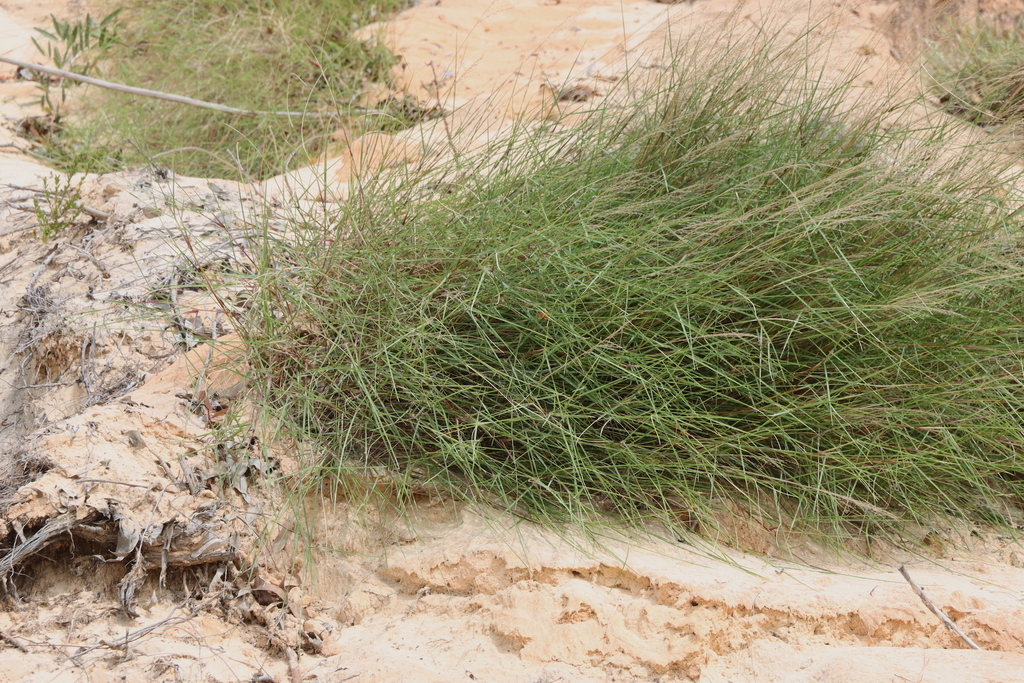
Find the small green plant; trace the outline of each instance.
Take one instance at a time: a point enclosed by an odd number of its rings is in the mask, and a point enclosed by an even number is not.
[[[88,14],[84,20],[61,20],[51,14],[52,30],[34,29],[46,39],[45,46],[32,37],[33,44],[56,68],[82,75],[94,75],[98,63],[109,49],[118,42],[116,21],[120,12],[119,8],[98,21]],[[41,92],[39,104],[56,124],[60,121],[70,88],[78,84],[74,81],[60,78],[58,94],[53,93],[51,78],[39,73],[36,80]]]
[[[44,178],[42,196],[33,199],[34,212],[40,231],[41,239],[45,242],[58,235],[72,225],[80,212],[80,188],[72,183],[71,175],[56,175],[50,178]]]

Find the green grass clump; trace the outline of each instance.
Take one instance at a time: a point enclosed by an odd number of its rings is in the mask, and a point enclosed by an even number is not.
[[[505,149],[451,164],[451,194],[432,194],[437,177],[369,180],[332,222],[306,221],[284,240],[267,239],[247,335],[254,374],[264,380],[267,400],[303,442],[321,452],[320,475],[381,467],[409,489],[439,486],[461,497],[486,500],[535,518],[580,520],[611,509],[631,520],[687,518],[703,523],[725,498],[772,509],[789,519],[840,526],[944,515],[1006,519],[1024,494],[1024,273],[1012,257],[1015,224],[989,175],[938,173],[935,158],[952,153],[946,135],[881,126],[875,110],[859,115],[842,106],[850,89],[823,84],[809,64],[786,50],[731,50],[683,57],[639,99],[620,98],[571,131],[525,128]]]
[[[66,138],[87,140],[90,145],[107,148],[107,155],[135,164],[146,163],[138,148],[149,154],[161,154],[158,162],[184,174],[239,178],[260,178],[309,163],[309,158],[322,152],[329,138],[360,99],[367,82],[387,83],[397,58],[381,44],[355,40],[351,34],[357,28],[408,6],[408,0],[190,0],[123,0],[118,43],[104,53],[104,71],[106,78],[130,85],[169,92],[247,110],[309,112],[310,116],[296,117],[236,115],[117,93],[92,91],[80,117],[70,124]]]
[[[993,126],[1020,119],[1024,113],[1024,36],[1019,29],[1002,29],[993,27],[979,21],[975,26],[960,27],[935,41],[928,55],[926,65],[934,82],[932,89],[946,111],[978,125]]]

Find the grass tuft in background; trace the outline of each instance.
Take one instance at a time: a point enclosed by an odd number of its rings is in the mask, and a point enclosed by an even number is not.
[[[706,42],[643,87],[644,95],[612,98],[575,130],[524,126],[506,147],[448,165],[463,174],[451,193],[436,195],[433,176],[367,179],[333,219],[299,221],[285,238],[266,237],[245,337],[269,407],[307,451],[317,452],[313,479],[385,474],[406,494],[439,488],[463,499],[488,501],[534,519],[583,521],[610,511],[636,524],[655,518],[706,530],[724,500],[773,510],[793,522],[869,533],[895,521],[950,516],[1012,523],[1024,492],[1024,292],[1019,226],[993,173],[979,173],[944,131],[882,126],[883,108],[849,109],[850,88],[827,85],[798,48],[726,46],[709,52]]]
[[[1019,28],[999,28],[979,20],[974,25],[962,26],[933,41],[925,61],[933,83],[932,90],[946,111],[978,125],[987,127],[1020,121],[1024,114],[1024,35]]]
[[[368,83],[388,84],[396,57],[380,43],[355,40],[352,32],[408,6],[407,0],[379,0],[369,3],[356,0],[125,0],[118,4],[118,42],[103,51],[104,76],[117,82],[186,96],[248,110],[309,112],[310,116],[296,117],[233,115],[157,100],[92,89],[46,154],[57,163],[76,162],[102,168],[104,162],[146,165],[148,155],[157,157],[159,163],[185,175],[259,179],[304,164],[324,150],[331,133],[349,120]],[[386,122],[402,118],[400,111]]]

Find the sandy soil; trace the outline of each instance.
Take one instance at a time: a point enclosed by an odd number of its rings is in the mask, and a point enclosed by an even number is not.
[[[294,209],[330,211],[313,197],[343,200],[354,169],[413,163],[436,154],[437,121],[397,135],[351,140],[339,131],[339,156],[322,167],[284,176],[261,187],[169,176],[148,170],[82,179],[82,202],[107,218],[80,217],[57,237],[41,243],[30,208],[47,170],[11,147],[0,148],[0,593],[0,681],[142,681],[415,682],[696,681],[720,683],[916,681],[925,682],[1024,681],[1024,546],[983,529],[913,529],[927,556],[876,544],[837,555],[805,539],[784,539],[742,514],[731,521],[746,550],[645,538],[577,539],[438,500],[424,500],[407,518],[355,513],[348,505],[315,498],[298,507],[283,504],[277,482],[298,467],[293,448],[260,448],[270,427],[255,429],[230,416],[246,414],[243,378],[227,369],[239,351],[230,320],[244,305],[244,294],[216,302],[199,285],[249,258],[248,229],[263,220],[278,230]],[[666,35],[688,36],[729,16],[751,24],[770,18],[795,36],[812,12],[829,41],[830,74],[857,67],[862,89],[889,87],[898,78],[929,7],[862,2],[757,4],[718,0],[672,5],[650,2],[429,0],[377,28],[406,59],[399,74],[415,98],[451,111],[449,123],[491,112],[464,144],[501,133],[512,116],[545,117],[553,107],[580,105],[563,96],[567,87],[599,99],[627,68],[642,68]],[[30,31],[52,12],[73,16],[89,9],[81,3],[0,0],[0,53],[31,57]],[[13,130],[34,90],[0,68],[1,144],[20,144]],[[932,600],[983,649],[973,651],[929,613],[894,568],[904,562]]]

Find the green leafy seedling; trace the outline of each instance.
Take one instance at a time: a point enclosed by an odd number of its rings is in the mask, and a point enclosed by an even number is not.
[[[73,225],[80,211],[80,188],[73,184],[69,175],[63,175],[43,180],[43,187],[42,198],[38,197],[33,200],[34,211],[40,230],[42,240],[46,242],[69,227]]]
[[[118,42],[116,19],[120,12],[119,8],[98,21],[88,14],[84,20],[64,21],[51,15],[52,30],[34,29],[48,41],[43,45],[35,38],[31,38],[38,51],[59,69],[85,75],[95,72],[99,61],[107,50]],[[60,80],[59,99],[54,96],[51,78],[40,76],[36,79],[40,89],[40,105],[46,113],[58,121],[70,87],[75,81]]]

